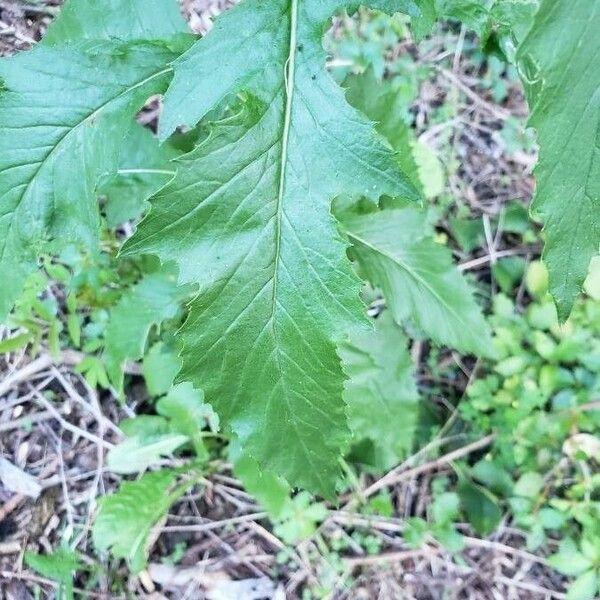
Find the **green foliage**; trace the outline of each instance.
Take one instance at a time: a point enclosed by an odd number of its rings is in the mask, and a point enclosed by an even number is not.
[[[445,17],[458,20],[474,31],[480,36],[483,47],[490,52],[496,52],[511,62],[515,62],[518,47],[530,28],[540,0],[421,0],[421,15],[413,19],[413,27],[418,38],[429,32],[438,18]]]
[[[435,482],[434,490],[435,496],[431,505],[427,521],[417,517],[407,519],[407,528],[404,537],[408,544],[416,548],[422,546],[431,536],[451,552],[460,552],[464,547],[464,541],[462,535],[456,530],[455,523],[458,519],[460,514],[461,498],[457,493],[445,490],[447,482],[439,480]]]
[[[344,82],[349,102],[375,122],[377,130],[388,140],[395,152],[399,167],[409,178],[412,184],[428,199],[433,199],[441,194],[445,185],[445,174],[443,168],[434,152],[423,143],[417,140],[410,125],[411,115],[409,110],[418,92],[417,82],[407,84],[404,72],[386,80],[378,80],[372,68],[362,75],[348,77]],[[427,73],[420,74],[425,77]]]
[[[202,387],[227,429],[236,434],[245,451],[255,457],[261,465],[306,488],[332,495],[339,451],[348,436],[342,397],[343,376],[334,345],[362,321],[357,282],[330,214],[330,201],[340,194],[366,194],[376,201],[382,194],[417,199],[417,195],[368,121],[346,103],[342,93],[324,71],[325,55],[321,45],[322,29],[341,2],[288,2],[283,0],[265,4],[248,0],[222,15],[211,32],[174,64],[175,78],[166,95],[160,130],[164,138],[178,125],[193,126],[228,95],[244,90],[244,97],[227,116],[212,125],[212,134],[178,162],[177,177],[152,200],[152,209],[126,247],[127,252],[157,253],[162,260],[177,262],[180,283],[196,283],[203,292],[190,305],[190,316],[181,331],[183,368],[179,377]],[[214,70],[214,53],[219,53],[222,69]],[[231,30],[240,32],[232,45]],[[289,449],[285,455],[277,450],[284,446]]]
[[[397,323],[401,325],[410,320],[425,334],[436,342],[485,356],[490,352],[491,342],[488,328],[467,284],[453,266],[450,252],[434,240],[427,212],[416,208],[397,208],[403,204],[389,200],[382,205],[388,210],[376,211],[369,206],[339,203],[335,212],[353,246],[353,251],[361,267],[363,276],[382,291]],[[400,164],[415,187],[425,190],[430,186],[437,167],[423,168],[423,150],[416,152],[417,144],[402,117],[403,101],[394,90],[393,84],[378,84],[370,71],[365,76],[349,78],[349,100],[377,123],[377,130],[386,137],[398,155]]]
[[[183,383],[173,387],[168,394],[159,400],[156,405],[158,416],[141,416],[123,421],[121,425],[127,439],[109,451],[107,461],[109,468],[117,473],[127,474],[140,472],[149,467],[160,463],[162,458],[171,454],[186,444],[191,444],[198,460],[204,460],[209,458],[204,439],[207,435],[217,433],[219,426],[218,419],[211,407],[203,402],[203,393],[194,389],[189,383]],[[209,426],[210,432],[203,431]]]
[[[468,520],[479,535],[484,536],[490,535],[498,526],[502,517],[502,513],[497,498],[486,488],[463,477],[459,484],[458,491],[463,512]]]
[[[177,374],[181,368],[181,361],[173,349],[162,341],[153,345],[150,349],[144,356],[143,360],[142,371],[148,392],[153,396],[160,396],[167,393],[171,388]]]
[[[453,266],[451,254],[447,249],[435,242],[426,222],[426,213],[414,209],[407,208],[387,210],[359,215],[352,214],[342,217],[343,227],[353,244],[353,250],[366,276],[374,285],[382,290],[396,321],[401,324],[411,319],[421,331],[438,343],[481,355],[489,355],[491,351],[491,340],[488,328],[467,284]]]
[[[158,426],[150,432],[146,431],[142,434],[137,433],[110,450],[107,459],[107,465],[114,473],[127,474],[140,472],[160,462],[162,458],[170,455],[176,450],[189,441],[189,438],[185,435],[173,432],[169,432],[167,428],[160,427],[161,422],[157,422],[152,424]],[[146,426],[150,424],[140,420],[136,426]]]
[[[566,538],[561,544],[558,552],[550,557],[550,562],[560,573],[576,578],[570,587],[567,596],[567,600],[593,600],[599,591],[600,579],[600,540],[584,540],[579,548],[572,539]]]
[[[236,475],[242,482],[246,490],[256,498],[269,514],[273,518],[280,518],[289,500],[290,494],[290,489],[287,483],[280,478],[269,472],[263,472],[256,461],[248,456],[239,456],[239,448],[232,442],[230,452],[233,455],[238,454],[238,456],[234,456],[234,471]]]
[[[123,393],[123,369],[125,361],[139,359],[143,356],[150,328],[176,316],[180,305],[186,294],[185,288],[178,288],[175,276],[164,268],[163,271],[147,275],[135,286],[125,293],[111,311],[105,335],[105,358],[109,375],[119,394]]]
[[[188,382],[174,386],[165,397],[160,399],[157,404],[157,412],[170,421],[170,430],[189,436],[198,457],[203,458],[208,455],[204,446],[202,430],[208,426],[213,433],[217,432],[219,428],[219,421],[211,406],[204,403],[204,397],[202,392],[194,389]]]
[[[170,163],[179,153],[170,143],[161,145],[149,130],[139,127],[132,129],[124,140],[121,150],[121,157],[119,168],[114,177],[110,178],[99,190],[100,194],[106,197],[106,201],[104,209],[108,227],[115,227],[133,219],[139,218],[146,206],[146,201],[172,178],[174,172]]]
[[[571,319],[561,328],[547,289],[556,297],[559,319],[566,320],[600,242],[598,194],[598,81],[592,59],[597,49],[598,4],[544,0],[534,22],[537,0],[372,0],[351,20],[360,3],[353,0],[245,0],[217,20],[212,32],[193,43],[174,0],[110,0],[101,8],[84,0],[70,0],[36,49],[0,61],[0,279],[0,318],[9,313],[10,335],[0,342],[1,352],[37,351],[43,344],[57,360],[63,348],[77,348],[83,356],[76,368],[91,384],[124,395],[124,367],[139,360],[154,415],[143,414],[120,423],[126,439],[108,453],[107,466],[116,473],[131,474],[162,466],[176,455],[182,470],[149,471],[102,499],[92,535],[97,548],[127,561],[135,573],[144,567],[153,527],[210,464],[210,456],[228,454],[236,475],[274,520],[276,534],[289,546],[314,533],[328,514],[326,506],[301,488],[332,497],[341,480],[339,464],[353,483],[353,470],[340,456],[377,470],[390,468],[411,453],[423,424],[408,337],[424,340],[430,366],[440,355],[439,345],[490,359],[458,408],[459,425],[476,435],[497,435],[487,455],[453,465],[457,477],[435,481],[426,519],[410,518],[404,540],[416,546],[432,537],[455,553],[465,545],[456,523],[466,517],[479,535],[490,535],[506,512],[527,534],[531,551],[551,536],[566,538],[552,563],[574,580],[568,599],[594,598],[600,577],[599,480],[588,468],[600,459],[597,414],[584,409],[600,392],[598,260],[594,260],[585,288],[590,298],[576,304]],[[545,223],[547,267],[534,261],[527,270],[524,284],[533,301],[520,315],[507,297],[523,276],[526,260],[515,256],[492,262],[491,276],[505,294],[494,298],[493,339],[469,281],[456,269],[445,231],[433,229],[451,202],[444,184],[458,167],[415,138],[412,107],[422,83],[438,70],[409,56],[383,58],[407,32],[408,17],[418,39],[443,15],[477,31],[490,58],[481,58],[482,88],[503,103],[517,69],[499,84],[503,57],[518,65],[524,77],[541,150],[535,211]],[[72,595],[72,574],[83,567],[77,554],[61,551],[53,556],[26,555],[28,564]],[[466,254],[485,244],[484,223],[458,208],[450,212],[449,233]],[[526,242],[536,241],[522,203],[510,203],[496,224]],[[134,122],[137,111],[155,94],[166,94],[156,136]],[[515,153],[533,144],[509,118],[498,133]],[[391,516],[394,506],[383,493],[364,506],[364,513]],[[323,33],[337,13],[351,34],[322,43]],[[380,539],[355,532],[355,541],[371,552],[379,551]],[[455,115],[444,106],[430,118],[437,126]],[[370,323],[359,295],[364,278],[363,299],[372,300]],[[344,570],[334,563],[328,576],[338,578]],[[343,60],[334,60],[324,69],[331,49]]]
[[[540,153],[539,163],[536,170],[537,188],[532,211],[544,224],[545,240],[544,259],[550,272],[550,290],[557,304],[559,317],[563,321],[567,319],[588,272],[590,260],[599,253],[600,241],[600,193],[597,183],[600,179],[600,164],[598,160],[600,109],[597,92],[600,86],[598,72],[587,58],[597,53],[598,38],[590,33],[600,27],[600,14],[597,3],[546,0],[518,2],[503,0],[484,2],[468,0],[429,0],[423,3],[423,12],[416,25],[418,31],[427,15],[427,26],[431,27],[437,15],[458,18],[481,35],[486,49],[492,51],[497,47],[511,61],[517,64],[526,90],[531,112],[530,125],[536,129]]]
[[[42,555],[27,551],[24,556],[26,565],[42,576],[50,579],[56,581],[59,585],[56,596],[57,600],[74,600],[73,583],[73,579],[76,573],[86,568],[79,554],[67,548],[61,548],[51,554]]]
[[[189,45],[187,38],[171,42],[123,41],[118,40],[81,42],[57,45],[43,45],[0,62],[0,77],[5,84],[0,96],[0,215],[0,275],[5,282],[0,293],[0,317],[4,318],[22,290],[26,277],[36,269],[38,256],[43,252],[61,250],[66,243],[97,244],[100,223],[96,192],[100,180],[118,169],[123,136],[136,125],[133,116],[150,95],[163,92],[169,80],[171,69],[164,67]]]
[[[495,299],[492,321],[499,358],[490,373],[472,384],[459,408],[462,417],[479,436],[493,430],[496,436],[489,454],[469,469],[470,478],[487,487],[487,494],[511,513],[515,524],[528,531],[527,546],[534,551],[549,537],[557,534],[587,548],[600,547],[600,532],[597,525],[600,506],[596,498],[598,483],[592,473],[599,455],[600,439],[597,433],[600,423],[597,411],[585,408],[597,398],[600,391],[600,305],[592,297],[577,303],[567,324],[559,325],[554,303],[547,294],[547,276],[540,263],[532,263],[527,274],[527,285],[538,298],[523,314],[516,313],[510,300],[502,295]],[[565,548],[551,561],[563,574],[579,576],[569,592],[569,598],[594,598],[597,589],[591,584],[597,574],[589,563],[579,559],[580,553],[572,552],[568,541],[570,560],[564,561]],[[484,503],[468,517],[478,530],[485,511]]]
[[[110,550],[115,557],[126,559],[132,571],[136,574],[145,567],[150,533],[153,526],[164,517],[172,504],[185,493],[194,482],[193,478],[181,481],[178,472],[173,470],[162,470],[145,474],[135,481],[123,483],[119,491],[99,500],[99,510],[92,531],[92,537],[94,544],[99,551]]]
[[[419,411],[418,406],[419,397],[413,375],[413,364],[407,349],[407,340],[400,328],[384,315],[378,319],[374,331],[356,333],[340,347],[340,353],[348,379],[345,392],[345,400],[348,406],[348,416],[355,443],[367,441],[371,452],[367,452],[366,461],[382,469],[389,468],[408,455],[412,450]]]
[[[390,58],[398,39],[404,39],[408,32],[407,24],[408,16],[400,13],[388,14],[363,8],[353,15],[343,13],[338,17],[344,25],[339,28],[337,35],[327,36],[324,40],[325,49],[335,58],[336,67],[333,75],[341,80],[351,73],[371,70],[375,78],[380,81],[386,72],[401,76],[395,82],[399,103],[410,104],[418,92],[419,69],[403,56]],[[403,110],[408,117],[408,106],[404,106]]]
[[[600,245],[600,93],[600,72],[590,58],[600,52],[600,37],[592,33],[600,30],[600,3],[583,0],[542,0],[532,28],[519,50],[519,61],[531,111],[530,125],[536,129],[540,153],[536,172],[537,188],[532,210],[543,221],[546,242],[544,256],[550,275],[550,290],[557,304],[559,318],[563,321],[567,319],[588,272],[590,261],[598,253]]]
[[[279,517],[279,521],[275,526],[275,533],[288,544],[293,545],[310,536],[314,533],[318,524],[327,517],[328,512],[324,504],[320,503],[315,503],[307,492],[301,492],[292,499],[288,501],[284,504]]]

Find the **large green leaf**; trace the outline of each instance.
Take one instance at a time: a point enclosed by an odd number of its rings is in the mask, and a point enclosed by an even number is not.
[[[28,274],[36,270],[38,253],[48,250],[48,241],[54,241],[54,248],[69,242],[96,244],[99,228],[96,188],[99,180],[118,168],[121,145],[130,128],[136,126],[133,116],[149,96],[163,91],[172,76],[168,65],[188,44],[186,37],[173,45],[165,42],[84,42],[68,47],[40,47],[0,61],[0,224],[0,278],[5,282],[0,291],[0,319],[4,317],[16,299]]]
[[[188,28],[180,12],[176,0],[105,0],[101,3],[90,0],[69,0],[60,12],[58,17],[50,26],[43,40],[44,45],[55,45],[87,39],[106,39],[137,40],[168,39],[175,34],[187,32]]]
[[[339,8],[353,7],[359,3],[328,0],[278,0],[267,2],[248,0],[222,15],[211,32],[175,63],[175,78],[166,96],[161,128],[163,137],[179,125],[191,126],[226,99],[243,90],[245,99],[232,116],[215,125],[212,134],[178,163],[178,176],[153,199],[151,211],[128,246],[128,252],[155,253],[178,264],[181,282],[199,284],[200,295],[191,304],[191,315],[180,333],[184,346],[182,377],[203,388],[225,425],[239,437],[244,450],[268,470],[287,477],[293,484],[332,494],[340,450],[348,434],[342,397],[343,376],[335,344],[362,321],[363,309],[358,299],[359,283],[350,266],[330,211],[331,199],[340,194],[363,195],[375,200],[382,194],[416,199],[419,195],[398,169],[394,156],[366,119],[346,103],[343,94],[324,69],[326,57],[320,41],[330,16]],[[406,2],[368,2],[376,8],[404,7]]]
[[[537,188],[532,210],[544,223],[545,241],[544,258],[550,274],[550,290],[556,302],[559,316],[563,321],[567,318],[586,277],[591,258],[598,253],[600,244],[600,71],[596,59],[600,52],[600,0],[542,0],[532,28],[519,50],[519,61],[531,110],[530,125],[537,130],[539,149],[539,163],[536,170]]]
[[[375,449],[376,464],[384,469],[388,469],[412,451],[418,416],[418,403],[419,397],[413,373],[413,363],[407,349],[407,338],[396,324],[384,314],[378,320],[374,331],[358,332],[340,346],[340,353],[349,379],[346,383],[345,398],[348,405],[349,423],[357,443],[368,439]]]
[[[451,252],[442,245],[435,243],[428,231],[425,213],[417,209],[407,208],[359,214],[348,213],[340,215],[344,229],[352,242],[356,256],[366,276],[374,285],[382,290],[395,319],[400,324],[410,319],[429,337],[437,343],[447,345],[463,351],[485,356],[491,355],[493,350],[489,329],[467,283],[453,265]]]
[[[326,136],[326,143],[336,145],[335,136],[340,134],[338,127],[353,114],[344,105],[340,93],[323,71],[325,55],[320,41],[331,16],[342,10],[353,11],[362,5],[389,12],[406,11],[416,15],[420,12],[413,0],[275,0],[266,3],[261,0],[244,0],[240,5],[221,15],[210,34],[201,40],[175,63],[175,78],[165,98],[165,109],[160,125],[162,136],[166,137],[180,125],[193,126],[212,108],[228,95],[243,88],[271,101],[276,97],[279,105],[288,97],[297,101],[289,103],[294,113],[291,118],[299,124],[298,117],[308,118],[307,124],[314,120],[313,127],[327,123],[333,138]],[[359,132],[362,128],[367,148],[372,145],[368,131],[364,131],[364,123],[357,124]],[[291,142],[298,132],[292,131]],[[312,115],[310,108],[319,110]],[[287,70],[290,78],[283,76]]]

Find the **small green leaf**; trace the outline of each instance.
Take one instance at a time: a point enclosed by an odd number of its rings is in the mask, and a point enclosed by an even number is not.
[[[463,217],[449,217],[449,225],[452,235],[456,241],[465,252],[470,253],[477,248],[481,247],[485,242],[485,232],[482,219],[479,218],[475,219]]]
[[[127,439],[110,450],[107,456],[107,467],[115,473],[124,474],[138,473],[160,462],[162,458],[170,455],[189,440],[189,436],[173,433],[147,437],[137,436]]]
[[[403,535],[406,542],[411,548],[420,548],[425,542],[429,533],[429,527],[426,521],[418,517],[411,517],[406,520],[406,529]]]
[[[242,455],[234,461],[234,473],[241,481],[248,492],[257,499],[260,504],[269,514],[274,519],[282,518],[283,509],[289,501],[290,493],[289,485],[285,481],[271,473],[261,470],[257,462],[250,457]]]
[[[513,492],[515,496],[531,499],[535,499],[543,488],[544,482],[542,475],[536,472],[525,472],[515,484]]]
[[[81,323],[78,314],[69,314],[67,318],[67,329],[71,340],[73,344],[76,348],[79,348],[81,343]]]
[[[459,495],[453,492],[445,492],[436,497],[431,507],[433,521],[438,524],[444,524],[453,522],[459,513],[460,505],[460,499]]]
[[[134,287],[126,292],[111,312],[106,333],[105,358],[110,378],[120,394],[123,390],[123,366],[126,360],[138,359],[143,356],[148,335],[152,326],[176,316],[181,302],[187,293],[186,288],[178,288],[175,276],[164,269],[162,272],[147,275]]]
[[[277,523],[274,529],[275,533],[290,545],[295,544],[311,536],[315,531],[319,523],[327,517],[328,511],[324,504],[315,502],[309,493],[303,491],[290,500],[286,501],[281,512],[279,523]]]
[[[491,492],[465,478],[461,481],[458,491],[464,513],[478,534],[482,536],[486,536],[492,533],[499,524],[502,518],[502,512],[497,500]]]
[[[67,548],[60,548],[53,553],[43,555],[27,551],[24,556],[26,565],[44,577],[54,580],[59,584],[57,600],[73,600],[73,579],[76,573],[81,570],[86,568],[79,554]]]
[[[494,461],[484,459],[475,464],[471,470],[471,475],[478,481],[482,483],[494,492],[508,497],[513,492],[513,481],[509,473]]]
[[[540,299],[548,292],[548,271],[544,263],[537,261],[532,261],[528,267],[526,275],[526,286],[528,291],[532,297]]]
[[[435,525],[432,529],[432,533],[435,537],[449,552],[454,553],[461,552],[465,546],[465,541],[463,536],[457,531],[452,523],[444,523],[439,525]]]
[[[121,421],[119,425],[126,437],[131,438],[135,437],[142,438],[149,438],[169,433],[169,424],[166,418],[155,415],[137,415],[137,416]]]
[[[181,367],[182,361],[173,349],[171,349],[162,342],[158,342],[157,344],[153,345],[149,352],[144,355],[142,370],[143,374],[149,393],[154,396],[159,396],[167,393],[173,385],[175,378]]]
[[[498,283],[502,291],[506,293],[511,293],[514,288],[519,285],[525,273],[525,259],[515,256],[502,258],[492,265],[492,271],[494,278]]]
[[[209,426],[213,432],[217,432],[219,427],[218,418],[210,406],[204,403],[204,395],[202,391],[194,389],[189,382],[176,385],[166,396],[157,402],[157,412],[168,419],[171,431],[185,436],[191,440],[198,458],[203,459],[208,458],[208,453],[204,444],[202,430]]]
[[[25,347],[32,341],[33,337],[30,333],[25,333],[10,337],[0,341],[0,353],[7,353],[14,352],[20,349]]]
[[[424,143],[415,140],[411,144],[412,151],[417,167],[425,198],[429,199],[433,199],[442,194],[446,188],[446,175],[442,165],[436,153],[428,146]]]
[[[539,512],[539,517],[541,525],[546,529],[550,529],[559,530],[567,523],[567,515],[559,510],[547,507],[544,507]]]
[[[577,576],[589,570],[592,566],[592,561],[583,555],[572,540],[567,538],[560,544],[559,552],[549,557],[548,562],[558,571],[562,574],[568,576]]]
[[[569,586],[566,598],[566,600],[595,600],[598,589],[598,573],[594,568],[578,576],[576,580],[571,584]]]
[[[144,475],[136,481],[123,483],[118,491],[99,500],[99,511],[92,529],[92,539],[97,549],[101,551],[110,550],[114,557],[126,559],[132,571],[136,574],[144,568],[148,550],[148,540],[151,529],[159,520],[165,516],[171,505],[189,489],[194,482],[193,477],[178,484],[178,472],[170,470],[163,470]]]

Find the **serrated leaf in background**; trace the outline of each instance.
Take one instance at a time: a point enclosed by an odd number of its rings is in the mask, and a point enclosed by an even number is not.
[[[246,455],[239,455],[239,447],[232,452],[230,448],[230,456],[237,454],[234,461],[234,473],[240,480],[245,488],[259,503],[269,514],[272,519],[278,519],[281,515],[284,508],[290,500],[291,491],[289,485],[282,479],[267,471],[263,471],[255,460]]]
[[[374,448],[375,466],[384,470],[390,468],[410,453],[413,447],[418,415],[419,396],[413,371],[414,367],[411,357],[407,350],[407,338],[399,327],[385,313],[377,320],[373,331],[355,333],[348,341],[340,345],[340,353],[348,379],[345,388],[345,398],[348,405],[348,416],[355,444],[368,439]]]
[[[173,72],[167,65],[189,45],[189,37],[178,37],[174,42],[151,42],[89,41],[53,47],[41,45],[28,52],[0,60],[0,220],[0,277],[6,282],[0,291],[0,319],[4,319],[21,291],[26,277],[36,269],[38,256],[44,251],[58,251],[68,243],[96,244],[99,232],[99,214],[97,204],[97,186],[101,178],[117,170],[123,140],[132,127],[136,127],[133,117],[150,95],[163,92]]]
[[[382,290],[394,318],[400,324],[409,319],[413,320],[419,329],[436,343],[481,356],[489,356],[492,351],[492,342],[489,328],[466,281],[454,266],[450,250],[434,241],[426,225],[424,211],[408,208],[387,210],[360,215],[345,214],[342,218],[342,226],[353,244],[353,250],[366,276],[372,284]]]
[[[600,51],[600,0],[542,0],[532,28],[519,49],[518,60],[531,112],[529,125],[536,129],[539,148],[539,162],[535,171],[537,186],[532,211],[544,223],[545,245],[543,257],[548,267],[550,279],[550,291],[556,301],[559,318],[563,321],[567,319],[585,280],[590,262],[600,249],[600,70],[596,61]]]
[[[110,550],[114,557],[126,559],[132,571],[136,574],[143,569],[146,563],[148,538],[152,528],[167,512],[172,504],[187,491],[195,481],[191,478],[178,484],[179,472],[171,470],[162,470],[146,474],[135,481],[122,483],[118,491],[99,500],[99,511],[92,529],[92,537],[95,547],[100,551]]]
[[[153,253],[178,263],[181,283],[198,283],[201,294],[191,304],[191,315],[181,331],[184,363],[181,377],[203,388],[225,425],[239,437],[243,447],[265,469],[286,477],[290,483],[329,495],[333,493],[340,451],[348,434],[342,397],[343,378],[335,343],[362,322],[362,308],[358,299],[359,282],[353,273],[330,211],[331,200],[341,194],[358,194],[376,200],[383,194],[417,200],[419,195],[397,167],[394,157],[366,119],[346,103],[343,94],[324,69],[326,57],[320,40],[329,19],[337,9],[358,7],[356,2],[276,0],[268,3],[248,0],[221,15],[212,31],[175,64],[175,78],[166,96],[160,131],[163,138],[180,125],[192,126],[226,98],[244,91],[236,114],[215,125],[213,134],[179,162],[177,178],[152,199],[152,209],[127,246],[129,252]],[[375,8],[402,8],[407,2],[369,2]],[[214,68],[217,55],[220,69]]]
[[[190,289],[177,287],[176,276],[165,268],[163,271],[147,275],[137,284],[125,293],[111,311],[105,335],[105,348],[104,357],[110,379],[119,394],[123,393],[123,365],[128,360],[136,360],[142,358],[151,327],[176,316],[183,301]]]
[[[397,90],[389,80],[379,80],[372,69],[368,69],[363,75],[352,75],[346,78],[344,86],[347,90],[346,96],[351,105],[358,109],[374,122],[378,132],[386,138],[395,152],[397,163],[413,185],[419,192],[423,193],[423,182],[412,149],[415,139],[414,133],[409,124],[404,119],[404,115],[409,114],[410,105],[416,98],[406,97]],[[419,89],[415,86],[415,94]]]
[[[450,250],[434,242],[425,210],[403,208],[359,215],[353,213],[353,207],[347,204],[335,213],[354,246],[365,277],[382,290],[398,324],[412,318],[420,329],[438,343],[476,354],[488,355],[491,347],[491,339],[488,327],[467,283],[454,267]],[[445,176],[437,158],[430,149],[417,142],[411,130],[401,117],[404,107],[398,105],[397,94],[387,81],[377,81],[372,72],[368,70],[364,75],[348,77],[347,81],[349,101],[376,122],[378,130],[384,135],[398,155],[398,159],[411,181],[430,198],[443,192]]]

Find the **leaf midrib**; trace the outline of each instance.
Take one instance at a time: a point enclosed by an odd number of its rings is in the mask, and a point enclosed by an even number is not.
[[[278,346],[277,335],[275,331],[275,312],[277,305],[278,280],[281,258],[281,246],[283,210],[291,125],[292,111],[295,88],[295,75],[297,44],[298,6],[299,0],[291,0],[290,9],[290,32],[288,56],[284,66],[284,78],[285,82],[284,91],[286,98],[282,136],[280,160],[281,164],[276,213],[275,238],[275,249],[273,283],[270,323],[276,348],[275,357],[280,376],[283,372],[280,359],[281,351]],[[292,418],[292,423],[297,433],[297,438],[303,447],[306,458],[313,468],[315,474],[320,472],[311,459],[311,451],[306,445],[298,430],[298,423]],[[288,398],[285,391],[282,395],[288,409],[292,413]]]
[[[297,39],[297,22],[298,0],[291,0],[290,15],[290,37],[288,55],[284,68],[285,91],[286,97],[280,160],[281,164],[276,212],[275,257],[273,285],[271,319],[274,323],[274,315],[276,303],[278,277],[281,247],[283,204],[285,189],[292,109],[295,86],[295,70]]]

